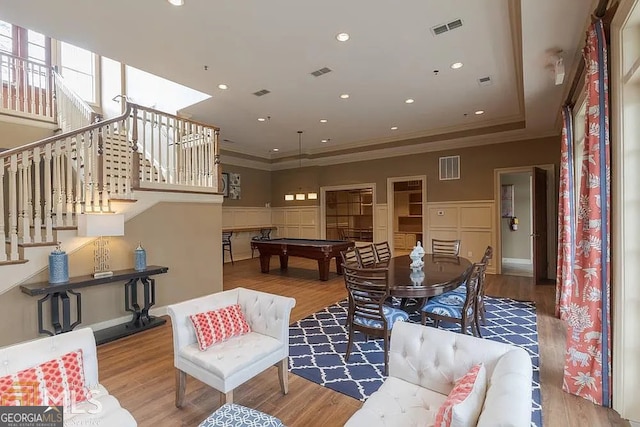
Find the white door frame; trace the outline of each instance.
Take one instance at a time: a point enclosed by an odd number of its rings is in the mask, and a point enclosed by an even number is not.
[[[352,184],[329,186],[320,187],[320,239],[326,240],[326,192],[328,191],[349,190],[372,189],[372,206],[373,228],[373,233],[375,233],[377,223],[376,214],[376,183],[363,183],[361,184]]]
[[[395,250],[394,245],[394,183],[399,182],[412,181],[421,180],[422,200],[422,228],[423,240],[427,234],[427,188],[426,184],[427,180],[426,175],[412,175],[414,176],[391,177],[387,178],[387,239],[392,252]],[[426,245],[422,242],[423,247]]]
[[[545,164],[543,165],[532,165],[508,168],[500,168],[494,169],[494,198],[496,218],[495,217],[496,240],[496,248],[494,248],[494,257],[496,274],[501,274],[502,264],[501,211],[501,176],[508,174],[530,172],[535,167],[545,170],[547,173],[547,231],[547,259],[548,263],[547,274],[548,278],[553,279],[556,275],[556,260],[554,256],[557,248],[553,243],[557,241],[556,237],[557,229],[557,217],[556,213],[557,209],[556,197],[557,191],[555,184],[556,179],[555,174],[555,164]],[[531,194],[531,205],[533,208],[533,194]]]

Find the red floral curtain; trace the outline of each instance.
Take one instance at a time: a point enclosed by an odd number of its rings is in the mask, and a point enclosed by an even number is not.
[[[603,406],[611,406],[611,365],[610,284],[610,158],[609,131],[609,110],[606,42],[603,23],[600,19],[592,24],[588,31],[584,54],[586,74],[586,117],[584,155],[580,175],[581,184],[576,216],[576,238],[574,270],[575,283],[569,297],[569,305],[565,317],[568,329],[563,388],[567,392],[578,395]]]
[[[562,111],[563,121],[561,148],[559,193],[558,220],[558,255],[557,266],[556,315],[565,321],[572,294],[575,233],[575,202],[574,157],[573,129],[572,112],[569,106],[565,106]]]

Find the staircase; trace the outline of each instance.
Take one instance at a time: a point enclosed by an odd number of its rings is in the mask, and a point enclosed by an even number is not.
[[[218,128],[124,101],[126,111],[117,117],[102,122],[89,106],[66,87],[60,77],[52,73],[57,121],[63,133],[0,153],[0,232],[5,238],[5,250],[0,249],[1,294],[46,268],[51,247],[60,242],[68,254],[94,239],[77,236],[77,214],[107,212],[124,213],[127,220],[163,200],[157,195],[165,192],[167,201],[179,199],[179,193],[218,193],[220,173],[218,137]]]

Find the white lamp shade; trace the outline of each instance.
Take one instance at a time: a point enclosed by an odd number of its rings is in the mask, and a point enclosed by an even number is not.
[[[286,194],[284,197],[285,201],[293,201],[294,199],[294,195],[292,194]]]
[[[309,200],[317,200],[317,193],[313,192],[311,192],[307,194],[308,201]]]
[[[105,213],[103,214],[83,214],[78,216],[78,235],[86,237],[115,236],[124,236],[124,214],[113,214]]]
[[[303,193],[296,193],[295,198],[295,200],[305,200],[305,194]]]

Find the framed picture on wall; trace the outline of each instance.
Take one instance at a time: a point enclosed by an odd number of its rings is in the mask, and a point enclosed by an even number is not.
[[[229,174],[227,173],[222,173],[222,187],[221,191],[224,197],[229,197]]]
[[[506,185],[501,185],[501,218],[511,218],[515,216],[514,211],[515,211],[514,202],[514,185],[510,184]]]

